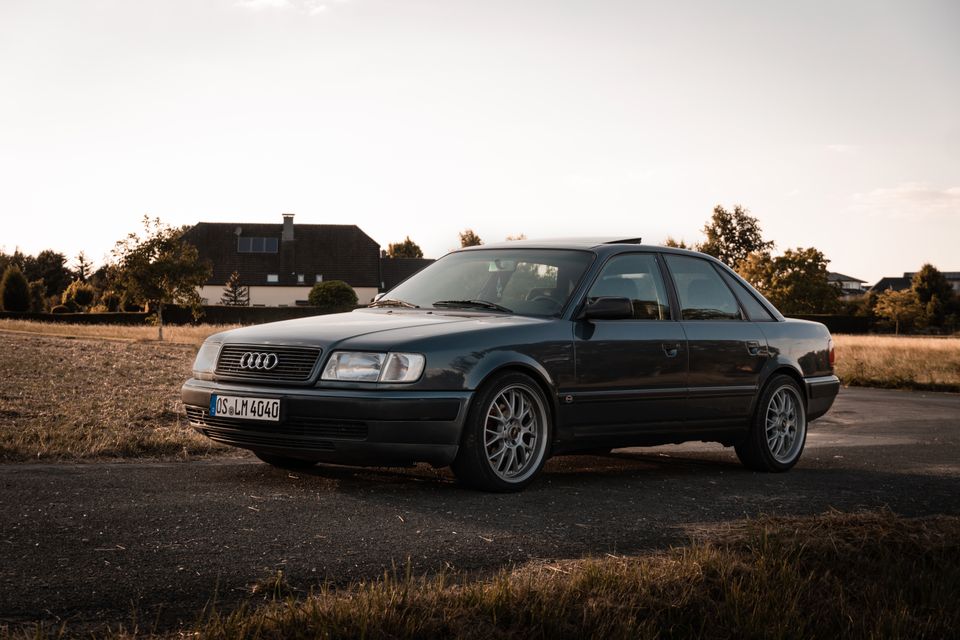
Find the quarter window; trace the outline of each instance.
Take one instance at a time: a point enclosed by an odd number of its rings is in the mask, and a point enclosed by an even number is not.
[[[733,289],[749,317],[753,321],[758,321],[765,322],[774,321],[775,319],[770,313],[745,286],[730,274],[721,269],[721,272],[728,285]]]
[[[607,263],[588,293],[588,301],[601,297],[624,297],[630,299],[633,306],[633,320],[669,320],[669,305],[660,271],[654,254],[636,254],[617,255]]]
[[[740,309],[733,294],[710,263],[702,259],[685,256],[667,254],[665,259],[675,282],[684,320],[741,320]]]

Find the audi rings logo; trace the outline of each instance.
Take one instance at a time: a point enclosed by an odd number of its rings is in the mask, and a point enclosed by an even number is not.
[[[269,371],[275,368],[279,362],[278,356],[273,353],[244,352],[241,356],[239,362],[240,369]]]

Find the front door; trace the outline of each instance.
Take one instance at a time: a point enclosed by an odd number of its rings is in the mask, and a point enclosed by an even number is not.
[[[630,319],[607,320],[580,320],[573,326],[576,369],[576,389],[564,395],[564,412],[568,426],[573,427],[574,437],[599,437],[628,444],[632,436],[675,428],[683,419],[683,405],[686,393],[687,345],[680,323],[671,318],[669,299],[656,255],[651,253],[629,253],[613,257],[603,268],[587,295],[588,300],[608,296],[629,298],[633,304],[633,315]]]

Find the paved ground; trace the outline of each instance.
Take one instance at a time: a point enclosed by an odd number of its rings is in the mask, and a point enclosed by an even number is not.
[[[460,489],[447,473],[423,467],[407,470],[359,470],[329,467],[308,473],[286,473],[245,458],[193,463],[33,464],[0,466],[0,623],[65,618],[81,624],[98,620],[129,621],[132,614],[165,627],[189,620],[215,595],[225,605],[248,596],[250,583],[282,569],[293,586],[306,589],[326,579],[338,582],[373,576],[409,560],[418,573],[448,566],[481,571],[531,559],[634,552],[684,542],[691,527],[761,514],[803,514],[886,506],[903,515],[960,514],[960,396],[846,388],[829,415],[813,424],[801,465],[785,475],[756,474],[741,469],[731,450],[704,444],[625,450],[610,455],[561,458],[550,461],[541,480],[519,496],[481,494]]]

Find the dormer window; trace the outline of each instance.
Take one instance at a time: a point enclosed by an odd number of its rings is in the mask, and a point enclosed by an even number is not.
[[[278,253],[279,239],[275,237],[238,237],[238,253]]]
[[[278,274],[267,274],[267,283],[278,283],[279,279]]]

